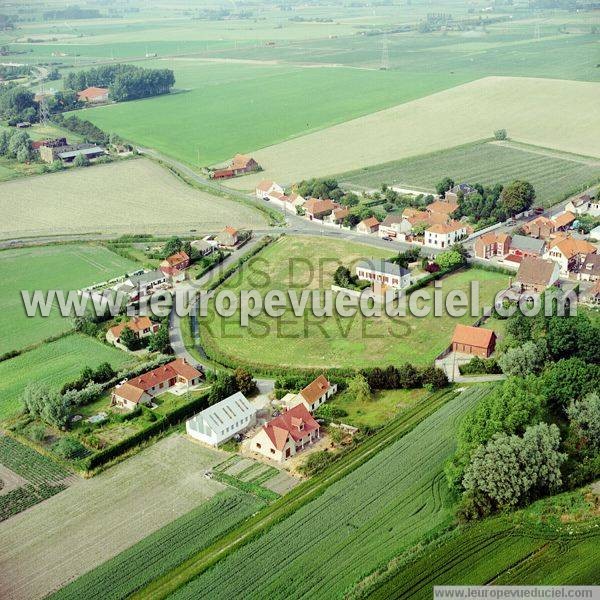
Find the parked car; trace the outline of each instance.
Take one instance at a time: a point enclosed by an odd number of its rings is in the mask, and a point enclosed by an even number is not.
[[[392,238],[388,236],[385,236],[381,238],[385,241],[392,241]]]

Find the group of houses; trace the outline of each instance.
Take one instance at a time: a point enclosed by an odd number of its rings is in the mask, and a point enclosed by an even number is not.
[[[337,391],[337,385],[332,383],[324,376],[320,375],[297,394],[287,394],[281,401],[283,412],[262,424],[252,435],[249,441],[248,449],[269,459],[281,462],[297,454],[320,438],[320,425],[311,414]],[[186,432],[190,437],[215,447],[234,437],[256,428],[258,421],[258,410],[240,391],[194,415],[186,423]]]
[[[49,163],[59,160],[65,163],[71,163],[79,156],[84,156],[90,161],[106,154],[106,150],[102,147],[97,145],[88,143],[68,144],[66,138],[62,137],[60,138],[41,140],[32,142],[32,148],[39,156],[42,161]]]

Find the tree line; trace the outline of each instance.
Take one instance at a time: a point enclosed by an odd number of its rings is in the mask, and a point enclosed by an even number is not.
[[[116,64],[112,65],[105,65],[85,70],[68,73],[64,78],[65,88],[72,90],[79,91],[89,87],[105,87],[109,89],[109,97],[115,101],[125,101],[169,93],[175,82],[174,72],[170,69],[149,69],[127,64]]]

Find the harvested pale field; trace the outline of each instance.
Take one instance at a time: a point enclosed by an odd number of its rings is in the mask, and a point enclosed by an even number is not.
[[[288,183],[307,178],[334,174],[452,147],[491,136],[496,129],[505,128],[512,140],[600,158],[600,113],[598,106],[600,83],[512,77],[488,77],[447,90],[251,153],[264,168],[264,172],[229,181],[228,185],[240,189],[251,189],[257,181],[266,178]]]
[[[181,436],[174,435],[159,442],[146,450],[90,480],[80,480],[56,496],[0,524],[0,586],[2,599],[33,599],[42,597],[114,556],[166,524],[191,510],[226,487],[204,477],[203,470],[223,461],[224,454],[190,442]]]
[[[229,224],[241,228],[254,228],[264,226],[266,222],[259,212],[243,204],[205,193],[188,186],[168,171],[145,158],[100,165],[11,181],[0,185],[0,212],[3,216],[0,226],[0,238],[97,232],[118,234],[133,233],[188,232],[192,229],[202,232],[214,232]]]

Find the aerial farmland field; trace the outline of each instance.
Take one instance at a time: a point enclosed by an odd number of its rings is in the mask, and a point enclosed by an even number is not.
[[[339,315],[329,319],[316,318],[308,308],[303,318],[296,317],[288,304],[288,312],[278,320],[263,313],[246,327],[240,327],[238,315],[229,318],[221,317],[210,309],[206,319],[199,319],[201,342],[209,354],[216,349],[215,360],[222,354],[230,361],[241,361],[259,368],[280,365],[295,367],[348,367],[377,366],[407,362],[422,365],[430,363],[449,344],[456,322],[468,323],[476,320],[468,315],[457,320],[448,316],[438,318],[420,318],[410,315],[393,319],[385,316],[366,318],[359,314],[351,318],[344,318]],[[330,289],[333,273],[339,265],[349,266],[363,258],[391,257],[394,252],[353,243],[329,239],[314,239],[286,236],[265,249],[258,257],[254,267],[251,262],[241,275],[226,283],[223,288],[238,291],[244,289],[277,290]],[[453,274],[443,279],[443,290],[469,290],[471,280],[481,283],[481,305],[492,305],[494,295],[509,284],[505,274],[473,269]]]
[[[600,160],[509,142],[483,142],[463,146],[422,156],[392,162],[339,175],[339,180],[359,189],[379,188],[383,183],[434,193],[436,183],[448,175],[458,182],[482,183],[482,185],[505,184],[517,179],[528,180],[536,189],[536,202],[548,206],[563,200],[567,195],[577,192],[600,179]]]
[[[221,483],[205,479],[203,470],[223,460],[223,453],[202,447],[178,435],[173,435],[109,470],[89,480],[79,480],[65,490],[28,511],[0,523],[0,536],[5,543],[0,557],[0,585],[4,594],[14,600],[40,598],[116,555],[170,522],[194,509],[226,489]],[[241,505],[239,514],[242,519],[246,513]],[[229,516],[235,520],[234,509]]]
[[[0,273],[3,283],[0,293],[3,309],[0,315],[0,326],[4,333],[0,342],[0,354],[15,349],[21,349],[73,328],[70,319],[61,317],[57,310],[52,310],[48,317],[27,317],[22,301],[21,290],[35,291],[60,290],[66,291],[73,290],[109,279],[139,269],[139,265],[118,255],[99,245],[73,245],[69,244],[6,250],[0,252]]]
[[[593,113],[600,83],[520,78],[488,77],[338,125],[252,153],[264,169],[264,173],[236,179],[229,183],[233,188],[248,189],[265,176],[276,181],[292,182],[311,177],[331,175],[449,148],[490,137],[496,129],[505,128],[512,140],[596,158],[600,157],[600,143],[586,116]]]
[[[65,383],[77,378],[85,366],[95,368],[104,362],[109,362],[115,369],[136,361],[134,357],[88,336],[72,334],[50,343],[44,344],[11,359],[0,362],[0,419],[12,415],[21,408],[21,394],[29,382],[36,381],[59,389]]]
[[[227,225],[250,228],[265,226],[265,217],[259,212],[240,203],[207,194],[183,183],[173,174],[147,159],[138,159],[114,163],[7,182],[0,187],[0,210],[5,217],[0,226],[0,238],[61,234],[106,233],[120,234],[165,232],[170,233],[189,233],[192,229],[202,232],[215,232]]]
[[[233,553],[174,594],[173,599],[228,597],[242,595],[246,598],[279,597],[284,594],[294,597],[340,597],[357,578],[365,575],[403,549],[411,547],[424,537],[442,529],[451,519],[452,512],[443,474],[443,465],[454,445],[456,428],[465,412],[487,393],[487,388],[473,388],[449,402],[409,433],[330,487],[320,496],[252,542]],[[293,539],[295,552],[287,551]]]

